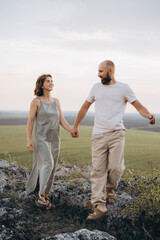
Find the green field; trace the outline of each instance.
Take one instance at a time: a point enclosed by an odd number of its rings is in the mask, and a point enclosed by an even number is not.
[[[149,169],[150,167],[148,163],[149,161],[153,161],[154,164],[160,162],[160,133],[156,132],[143,131],[137,130],[127,130],[126,136],[125,155],[125,161],[126,169],[130,168],[139,169]],[[26,145],[26,126],[0,126],[0,159],[17,162],[19,165],[31,168],[32,164],[32,154],[27,150]],[[92,127],[88,126],[80,126],[80,137],[77,139],[71,138],[69,133],[62,129],[61,130],[61,151],[60,156],[59,163],[66,166],[71,165],[87,166],[91,166],[91,141]]]

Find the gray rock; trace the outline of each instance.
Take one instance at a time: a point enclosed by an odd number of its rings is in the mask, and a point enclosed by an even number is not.
[[[3,215],[7,213],[7,211],[5,207],[1,207],[3,208],[0,208],[0,217],[4,216]]]
[[[1,200],[3,204],[8,204],[10,202],[11,198],[4,198]]]
[[[57,179],[54,184],[52,188],[51,194],[53,195],[53,198],[58,198],[60,204],[66,204],[69,206],[78,206],[81,208],[86,208],[86,205],[87,201],[91,199],[91,185],[89,179],[89,169],[86,169],[88,170],[82,168],[78,170],[76,169],[77,172],[82,174],[87,177],[86,178],[82,177],[79,178],[75,177],[73,179],[65,180],[66,181],[61,180],[62,177],[64,173],[62,171],[63,167],[58,173],[57,171]],[[114,205],[108,204],[107,205],[108,211],[110,219],[111,220],[115,217],[117,217],[117,212],[120,213],[122,208],[124,208],[125,205],[127,201],[131,201],[132,197],[125,193],[126,192],[119,191],[119,193],[117,193],[116,198],[117,198]],[[65,176],[67,179],[67,174],[72,176],[74,171],[74,168],[70,168],[70,172],[68,173],[65,172]],[[123,186],[123,182],[119,184],[121,189]]]
[[[24,185],[27,179],[27,175],[29,174],[30,170],[26,168],[22,168],[17,165],[18,164],[8,163],[7,161],[3,160],[4,161],[0,161],[0,193],[5,193],[5,192],[9,193],[10,192],[15,193],[19,190],[18,187],[18,185],[21,190],[22,186],[23,185]]]
[[[8,216],[6,217],[10,219],[17,218],[18,218],[25,214],[23,209],[11,208],[6,207],[2,207],[1,209],[0,207],[0,216]]]
[[[23,232],[23,228],[25,229],[31,226],[30,219],[29,215],[26,208],[30,209],[30,207],[34,209],[36,195],[31,195],[26,197],[25,192],[25,184],[27,180],[27,176],[30,174],[30,169],[24,168],[19,167],[17,164],[9,163],[6,161],[0,161],[0,192],[1,196],[5,196],[0,199],[0,215],[3,219],[3,227],[0,226],[0,239],[11,239],[14,234],[11,230],[18,231],[22,235],[21,239],[31,239],[24,234],[27,232]],[[89,177],[91,170],[90,168],[80,168],[76,166],[71,167],[61,167],[56,171],[55,180],[51,191],[51,195],[53,200],[57,201],[58,208],[64,207],[73,209],[77,209],[77,207],[86,214],[88,210],[86,205],[87,201],[91,199],[91,186],[90,182]],[[117,194],[117,199],[114,205],[107,205],[108,213],[104,216],[105,226],[107,231],[116,218],[116,221],[123,221],[124,217],[121,215],[121,211],[126,203],[127,201],[131,201],[131,197],[122,191],[118,191]],[[50,236],[43,238],[44,240],[51,239],[79,239],[83,240],[94,239],[111,239],[115,239],[115,238],[106,233],[98,231],[99,230],[90,231],[86,229],[82,229],[78,231],[73,233],[56,234],[56,236]],[[37,226],[36,231],[39,231],[41,222],[41,218],[37,217]],[[120,189],[123,189],[124,184],[122,180],[120,183]],[[48,223],[43,223],[43,227],[47,228]],[[12,225],[6,225],[7,229],[4,224],[8,222]],[[129,216],[125,216],[126,218]]]
[[[112,223],[113,220],[114,222],[114,218],[124,219],[124,215],[121,214],[121,212],[127,202],[132,200],[132,197],[126,193],[125,192],[121,192],[118,194],[116,194],[116,200],[114,204],[108,204],[106,205],[107,207],[108,212],[107,212],[109,219],[109,221],[107,221],[107,227],[109,228]]]
[[[68,233],[58,234],[54,236],[48,236],[44,238],[40,239],[43,240],[47,240],[51,239],[56,240],[116,240],[116,238],[115,238],[109,234],[108,233],[96,230],[90,231],[86,229],[82,229],[73,233]]]
[[[2,225],[1,227],[0,240],[5,240],[14,239],[12,238],[13,234],[11,233],[13,233],[8,227],[7,229],[5,225]]]
[[[9,167],[9,163],[5,160],[1,161],[0,162],[0,168],[5,169],[7,169]]]

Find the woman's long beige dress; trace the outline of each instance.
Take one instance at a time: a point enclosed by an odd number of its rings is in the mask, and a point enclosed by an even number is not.
[[[60,128],[59,117],[59,111],[55,100],[50,103],[46,103],[40,100],[40,108],[36,115],[34,125],[34,142],[33,163],[33,167],[28,181],[26,185],[26,196],[36,191],[38,185],[39,195],[45,192],[45,193],[49,193],[53,183],[56,164],[59,156],[60,141],[59,132]]]

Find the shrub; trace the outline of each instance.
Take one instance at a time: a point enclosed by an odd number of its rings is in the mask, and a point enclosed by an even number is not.
[[[152,162],[147,163],[150,164],[151,170],[150,174],[149,174],[142,170],[141,172],[135,172],[135,170],[129,170],[125,176],[124,181],[127,185],[126,189],[125,190],[132,196],[133,200],[132,202],[128,202],[124,209],[123,214],[127,214],[130,217],[133,224],[141,224],[142,227],[147,236],[152,239],[158,239],[158,236],[160,236],[160,169],[158,165],[154,167]]]

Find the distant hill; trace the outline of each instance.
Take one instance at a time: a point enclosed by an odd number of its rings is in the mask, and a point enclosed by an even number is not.
[[[160,114],[156,114],[157,120],[157,121],[156,125],[152,126],[148,124],[148,120],[144,118],[140,115],[136,113],[127,113],[124,115],[124,119],[123,119],[125,127],[128,129],[133,128],[150,131],[156,131],[160,132],[160,123],[159,118],[160,120]],[[0,125],[25,125],[27,122],[28,116],[28,112],[26,111],[10,111],[6,112],[4,111],[0,111]],[[94,112],[88,112],[81,124],[81,125],[92,126],[94,125]],[[63,113],[65,118],[69,123],[69,124],[73,125],[77,115],[77,112],[69,111],[64,111]]]
[[[11,118],[24,118],[28,117],[28,111],[0,111],[0,119],[6,118],[4,119]]]

